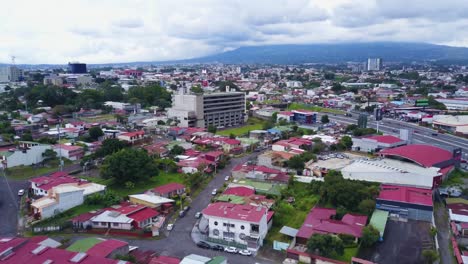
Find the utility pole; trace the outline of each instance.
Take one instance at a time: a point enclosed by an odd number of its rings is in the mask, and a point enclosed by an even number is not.
[[[63,163],[61,149],[61,141],[60,143],[61,138],[60,129],[62,121],[62,119],[60,115],[59,118],[59,124],[57,129],[58,129],[59,152],[59,170],[62,171],[63,171]]]

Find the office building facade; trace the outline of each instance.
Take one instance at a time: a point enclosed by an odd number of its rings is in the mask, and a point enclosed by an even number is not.
[[[178,120],[178,126],[183,127],[202,127],[206,128],[211,125],[219,128],[235,126],[243,124],[245,120],[246,103],[245,102],[245,94],[241,92],[230,92],[203,94],[185,94],[181,92],[178,94],[173,95],[173,107],[168,110],[168,116],[169,118]]]
[[[18,68],[15,66],[6,66],[8,67],[4,67],[0,68],[0,82],[16,82],[21,80],[22,76],[22,70]]]
[[[381,58],[368,58],[367,66],[367,70],[370,71],[380,71],[383,67],[382,68],[382,63],[383,63]]]
[[[69,73],[76,74],[86,74],[87,72],[87,65],[85,63],[71,62],[72,63],[68,63],[69,71]]]

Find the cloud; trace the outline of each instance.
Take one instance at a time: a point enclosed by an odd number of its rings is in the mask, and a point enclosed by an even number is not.
[[[0,43],[0,62],[9,62],[11,55],[15,55],[18,63],[65,63],[72,60],[95,63],[138,61],[160,61],[198,57],[249,45],[327,43],[331,42],[402,41],[438,43],[460,46],[468,46],[468,0],[329,0],[325,1],[313,0],[232,0],[228,1],[208,0],[193,1],[189,0],[154,1],[148,0],[90,0],[72,1],[48,0],[38,1],[16,0],[3,3],[0,12],[0,31],[2,35]]]

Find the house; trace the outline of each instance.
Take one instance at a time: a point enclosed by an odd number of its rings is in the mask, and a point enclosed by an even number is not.
[[[156,220],[156,219],[159,214],[156,210],[147,207],[143,205],[139,205],[127,203],[122,203],[121,205],[117,205],[106,209],[98,214],[90,218],[91,226],[98,229],[102,228],[106,229],[110,228],[115,229],[130,230],[134,228],[139,229],[152,225]]]
[[[251,165],[247,164],[240,164],[236,166],[232,169],[232,176],[236,179],[241,179],[248,178],[265,181],[288,182],[289,178],[288,174],[279,170],[260,165]]]
[[[384,149],[396,147],[406,145],[406,141],[394,136],[388,135],[374,135],[376,136],[358,137],[351,138],[353,143],[352,148],[354,151],[371,152],[377,152]]]
[[[64,185],[72,185],[76,187],[84,190],[83,195],[86,196],[94,193],[103,192],[107,186],[103,185],[89,182],[85,180],[71,176],[64,172],[59,171],[47,176],[43,176],[35,178],[29,180],[31,190],[34,195],[39,196],[47,195],[52,188],[57,186]]]
[[[148,191],[156,195],[167,198],[184,194],[186,189],[185,186],[179,183],[167,183],[169,184],[162,185],[154,188]]]
[[[157,142],[159,143],[154,143],[150,145],[143,146],[144,149],[147,150],[147,151],[150,156],[165,157],[169,154],[169,151],[166,146],[167,146],[168,142]]]
[[[82,204],[84,201],[83,189],[68,185],[61,185],[61,186],[52,187],[52,191],[48,193],[48,195],[41,198],[31,203],[31,207],[35,216],[38,218],[45,219]]]
[[[272,145],[272,150],[275,151],[292,152],[296,151],[300,153],[301,153],[305,150],[310,149],[312,145],[312,141],[309,140],[304,138],[298,138],[292,137],[286,140],[282,140],[278,141],[273,144]]]
[[[144,194],[139,194],[129,195],[129,201],[134,204],[142,205],[147,206],[151,208],[159,208],[162,206],[174,203],[174,200],[166,198],[161,196],[155,195],[150,192],[148,192]]]
[[[82,252],[75,252],[64,249],[58,248],[61,244],[51,239],[44,236],[37,236],[30,238],[4,238],[0,237],[0,258],[2,264],[35,263],[47,264],[56,263],[68,263],[91,264],[99,263],[100,264],[127,264],[130,262],[107,258],[100,256],[95,256]]]
[[[177,165],[183,173],[194,173],[198,172],[200,168],[204,168],[205,173],[206,172],[210,172],[213,170],[209,167],[213,167],[217,164],[216,163],[208,160],[200,156],[196,157],[189,157],[185,159],[180,160],[177,164]]]
[[[255,251],[263,245],[263,241],[267,234],[268,230],[268,223],[272,216],[272,213],[268,213],[268,209],[259,206],[243,205],[238,205],[225,202],[217,202],[208,205],[202,212],[203,216],[208,221],[208,225],[204,231],[208,233],[208,240],[212,240],[221,243],[235,242],[239,245],[244,245],[247,249]]]
[[[283,167],[284,162],[288,161],[291,158],[297,155],[298,155],[298,153],[294,153],[279,151],[267,151],[258,156],[258,160],[257,164],[262,166],[279,168]]]
[[[376,208],[382,210],[388,211],[392,216],[405,219],[410,219],[431,222],[433,213],[433,207],[432,190],[418,188],[393,185],[386,185],[384,184],[380,186],[380,192],[378,197],[376,200]]]
[[[291,111],[282,111],[277,113],[277,121],[284,120],[288,122],[292,122],[294,119],[294,113]]]
[[[331,218],[336,215],[336,209],[315,207],[310,210],[310,211],[306,218],[306,219],[296,235],[296,243],[299,244],[306,245],[309,238],[314,234],[329,234],[338,235],[340,234],[349,235],[355,238],[356,240],[362,236],[362,231],[367,222],[367,216],[354,214],[345,214],[341,220],[335,220]]]
[[[116,137],[120,140],[125,141],[131,144],[133,144],[138,141],[143,139],[145,135],[145,132],[143,131],[137,131],[133,132],[130,132],[122,133]]]
[[[57,154],[59,157],[60,155],[63,157],[73,161],[80,160],[84,155],[84,151],[83,147],[75,145],[56,144],[58,145],[54,145],[54,150]]]
[[[65,124],[65,128],[73,128],[77,129],[81,131],[84,131],[85,129],[86,123],[81,121],[75,121],[77,122],[72,122]]]
[[[7,145],[0,148],[0,162],[4,168],[10,168],[18,166],[27,166],[41,163],[44,159],[43,153],[48,149],[52,149],[51,145],[37,143],[35,142],[29,142],[23,141],[19,143],[18,148],[14,145]]]

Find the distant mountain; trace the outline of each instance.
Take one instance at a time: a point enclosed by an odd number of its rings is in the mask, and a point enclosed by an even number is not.
[[[329,44],[287,45],[252,46],[239,48],[235,50],[209,56],[188,60],[178,61],[181,62],[204,63],[215,62],[233,64],[288,64],[311,63],[336,63],[352,61],[358,62],[360,61],[364,62],[370,57],[381,57],[384,61],[403,62],[411,62],[436,61],[442,63],[468,63],[468,48],[419,43],[375,42],[377,43],[351,43]]]

